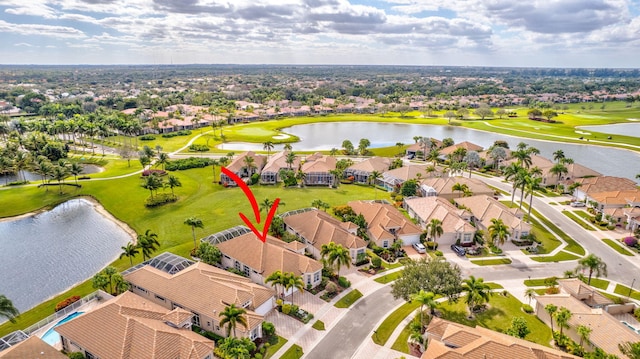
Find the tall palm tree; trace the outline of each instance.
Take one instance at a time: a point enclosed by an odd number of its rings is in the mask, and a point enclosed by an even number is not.
[[[565,155],[563,150],[561,149],[559,149],[553,152],[553,159],[557,162],[559,163],[561,160],[565,158]]]
[[[296,289],[302,294],[304,290],[304,282],[302,277],[294,274],[293,272],[287,272],[289,273],[285,273],[285,284],[284,284],[286,289]],[[292,290],[292,305],[294,302],[294,294]]]
[[[283,148],[286,151],[292,151],[292,145],[290,143],[286,143]]]
[[[553,174],[557,176],[557,182],[555,188],[558,189],[558,186],[562,176],[563,175],[568,173],[568,170],[566,166],[562,163],[557,163],[549,169],[549,173]]]
[[[547,304],[544,308],[547,313],[549,314],[550,320],[550,325],[552,333],[553,333],[553,322],[558,310],[558,307],[555,305],[551,304]]]
[[[253,174],[253,170],[257,168],[255,164],[255,160],[253,157],[249,156],[245,156],[243,161],[244,161],[247,172],[249,176],[252,176]]]
[[[190,226],[192,230],[192,235],[194,243],[194,249],[198,248],[197,247],[195,232],[196,227],[197,228],[204,228],[204,224],[203,224],[202,220],[196,217],[193,216],[186,219],[185,218],[184,224]]]
[[[40,174],[42,179],[42,183],[43,187],[45,185],[45,181],[52,175],[53,171],[53,167],[51,163],[48,159],[43,159],[37,163],[34,169],[36,173]],[[45,186],[46,190],[47,192],[48,190],[48,186]]]
[[[171,190],[172,195],[175,195],[174,190],[175,187],[180,187],[183,185],[182,184],[178,177],[177,177],[173,175],[169,175],[167,179],[167,181],[166,186],[170,188]]]
[[[617,345],[620,351],[631,359],[640,359],[640,342],[634,342],[636,343],[628,342],[624,342]]]
[[[498,245],[503,245],[510,234],[508,227],[504,223],[501,219],[493,218],[491,220],[491,224],[488,228],[489,234],[490,239],[491,239],[494,246]]]
[[[483,278],[475,278],[474,276],[470,276],[468,279],[464,280],[462,285],[463,289],[466,293],[464,299],[467,304],[470,311],[470,316],[474,318],[474,309],[478,306],[483,304],[489,301],[489,297],[491,293],[489,285],[484,282]]]
[[[278,285],[282,285],[284,288],[284,281],[286,277],[284,273],[283,273],[279,270],[277,270],[269,275],[265,280],[265,283],[267,283],[271,284],[274,288],[276,292],[276,295],[278,295]]]
[[[321,250],[321,256],[324,261],[331,267],[336,268],[338,276],[340,278],[340,270],[343,265],[349,268],[351,264],[351,259],[350,255],[349,250],[345,248],[341,245],[334,242],[330,242],[330,243],[322,245]]]
[[[577,332],[580,337],[580,341],[579,345],[582,347],[584,342],[587,341],[588,343],[592,330],[590,327],[583,325],[579,325],[575,328]]]
[[[434,244],[437,243],[437,239],[443,234],[442,220],[436,218],[432,218],[430,222],[428,223],[426,227],[427,235],[433,240]],[[436,248],[435,244],[434,246],[434,250]]]
[[[286,156],[285,157],[285,162],[288,166],[289,170],[293,169],[292,168],[292,166],[295,161],[295,154],[292,152],[287,152]]]
[[[234,305],[236,304],[230,304],[218,316],[223,318],[220,322],[220,326],[224,327],[226,324],[227,328],[227,336],[230,336],[233,330],[233,336],[236,337],[236,328],[237,324],[242,325],[246,329],[248,329],[248,322],[246,316],[246,310],[243,308],[239,308]]]
[[[528,222],[531,222],[531,218],[532,204],[533,196],[535,191],[541,189],[541,185],[542,178],[538,177],[532,177],[530,176],[526,178],[525,188],[525,192],[529,195],[529,199],[528,218],[527,216]]]
[[[531,288],[528,288],[524,293],[526,298],[528,298],[528,304],[531,305],[531,299],[535,297],[536,294],[535,289]]]
[[[270,152],[274,147],[274,145],[272,141],[267,141],[263,143],[263,148],[266,152],[267,150],[267,159],[269,158]]]
[[[432,292],[425,292],[422,288],[419,292],[415,293],[411,296],[411,301],[420,304],[420,321],[421,325],[424,325],[423,312],[423,307],[426,306],[428,307],[432,316],[434,314],[434,310],[438,304],[435,299],[435,294]]]
[[[261,203],[260,201],[259,208],[260,212],[264,211],[267,214],[275,202],[267,198],[265,198]]]
[[[367,179],[367,181],[373,188],[374,186],[374,193],[376,193],[375,189],[376,189],[376,181],[382,177],[382,174],[378,171],[375,170],[371,172]]]
[[[155,164],[156,166],[160,166],[161,165],[163,170],[164,170],[166,165],[170,160],[168,153],[160,152],[157,154],[157,159]]]
[[[5,295],[0,295],[0,317],[3,317],[7,319],[12,323],[16,322],[15,318],[19,316],[19,312],[17,308],[13,305],[12,301],[8,299]]]
[[[593,274],[595,273],[596,277],[607,276],[607,265],[601,258],[596,256],[596,255],[592,253],[587,256],[583,258],[578,261],[579,265],[576,270],[589,270],[588,280],[587,284],[589,285]]]
[[[138,248],[137,246],[130,242],[125,246],[120,247],[123,251],[119,257],[120,260],[124,257],[129,257],[130,261],[130,265],[133,266],[133,262],[132,261],[135,256],[139,253]]]
[[[150,257],[153,252],[157,250],[160,245],[157,234],[152,232],[150,229],[147,229],[144,234],[137,235],[137,247],[142,250],[143,257],[143,261]]]
[[[561,337],[563,334],[563,329],[568,328],[566,329],[570,328],[569,321],[572,316],[572,314],[570,310],[564,307],[561,307],[557,313],[556,316],[556,322],[558,326],[560,329],[560,333]]]
[[[74,162],[72,162],[68,169],[70,174],[74,176],[75,183],[77,186],[78,182],[77,176],[82,173],[84,169],[82,165],[78,163]]]
[[[514,203],[515,198],[515,194],[516,188],[518,188],[521,182],[522,175],[525,169],[513,161],[509,166],[505,167],[503,171],[504,171],[505,179],[512,182],[512,197],[511,202]]]
[[[61,194],[63,193],[62,188],[62,187],[64,183],[64,179],[69,175],[68,171],[65,167],[61,166],[57,166],[53,167],[52,178],[58,181],[59,189],[59,193]]]
[[[467,191],[469,191],[469,187],[465,184],[462,184],[458,182],[456,182],[452,187],[452,191],[459,191],[459,197],[462,197],[462,194]]]

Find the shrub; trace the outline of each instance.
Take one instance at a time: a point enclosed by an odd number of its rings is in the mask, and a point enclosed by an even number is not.
[[[145,202],[145,206],[151,208],[151,207],[155,207],[166,204],[167,203],[176,202],[178,197],[174,195],[169,193],[160,193],[162,194],[158,194],[154,197],[148,197]]]
[[[151,135],[144,135],[139,138],[142,141],[150,141],[155,140],[155,136]]]
[[[438,248],[438,243],[433,241],[427,241],[426,243],[426,247],[430,250],[434,250]]]
[[[532,306],[527,304],[523,304],[522,306],[522,310],[526,313],[530,314],[534,312],[534,310]]]
[[[636,246],[638,242],[636,238],[632,236],[628,236],[623,239],[623,242],[628,246],[632,247]]]
[[[71,352],[73,353],[69,353],[68,356],[71,359],[85,359],[85,357],[83,353],[81,352]]]
[[[162,176],[166,175],[166,171],[165,170],[155,169],[147,169],[142,172],[142,176],[145,177],[149,176],[153,174],[158,176]]]
[[[441,257],[443,256],[443,252],[438,250],[436,252],[435,250],[435,254],[437,257]]]
[[[636,308],[634,311],[634,316],[638,319],[640,320],[640,308]]]
[[[173,160],[165,165],[165,169],[171,171],[181,170],[185,170],[193,168],[203,168],[212,164],[213,160],[208,158],[194,157],[188,157],[190,158],[183,159]]]
[[[253,357],[255,359],[263,359],[263,355],[260,353],[255,353]]]
[[[371,258],[371,266],[376,269],[381,268],[382,262],[381,258],[377,256]]]
[[[269,337],[275,334],[276,330],[275,326],[273,323],[269,322],[263,322],[262,325],[262,331],[265,336]]]
[[[558,287],[547,287],[545,291],[546,294],[558,294],[560,291]]]
[[[163,138],[171,138],[179,136],[187,136],[191,134],[191,131],[189,130],[181,130],[179,131],[167,133],[162,135]]]
[[[338,283],[339,285],[344,288],[349,288],[351,284],[346,278],[341,276],[340,278],[339,276]]]
[[[68,306],[77,301],[81,299],[81,297],[76,295],[65,299],[57,304],[55,307],[54,311],[57,312]]]
[[[291,304],[283,304],[282,307],[282,313],[289,315],[291,312]]]
[[[335,294],[338,290],[338,286],[333,282],[328,282],[325,288],[328,293]]]
[[[189,151],[196,152],[205,152],[209,151],[209,147],[206,145],[197,144],[193,144],[189,146]]]
[[[254,185],[258,183],[260,179],[260,174],[258,173],[254,173],[251,177],[251,185]]]

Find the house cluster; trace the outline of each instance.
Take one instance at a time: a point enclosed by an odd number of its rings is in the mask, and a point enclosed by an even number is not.
[[[568,321],[568,326],[563,333],[576,342],[583,342],[583,346],[589,351],[599,348],[607,353],[615,355],[621,358],[625,357],[619,349],[618,344],[626,342],[637,343],[640,339],[640,324],[632,314],[635,308],[635,304],[617,304],[594,288],[584,283],[578,278],[557,280],[561,291],[560,294],[536,296],[536,315],[547,325],[552,326],[550,314],[544,308],[549,305],[568,309],[572,314]],[[582,339],[578,331],[579,326],[585,326],[591,330],[587,340]]]
[[[573,196],[578,201],[584,201],[592,207],[611,223],[617,226],[623,227],[633,232],[640,228],[640,191],[635,182],[629,179],[625,178],[610,176],[597,176],[595,177],[583,178],[575,180],[579,185],[574,191]]]

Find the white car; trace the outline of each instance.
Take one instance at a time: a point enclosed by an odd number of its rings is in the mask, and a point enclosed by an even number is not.
[[[584,207],[587,205],[583,202],[582,202],[574,201],[576,202],[571,202],[570,205],[572,207]]]
[[[415,250],[419,253],[426,253],[426,249],[424,245],[422,243],[418,242],[419,243],[415,243],[412,245]]]

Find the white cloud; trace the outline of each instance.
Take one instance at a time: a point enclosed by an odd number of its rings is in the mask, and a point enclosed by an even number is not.
[[[36,24],[21,24],[9,23],[3,20],[0,20],[0,32],[13,33],[23,35],[30,35],[45,36],[63,38],[82,38],[85,36],[83,32],[74,28],[63,26],[56,26]]]

